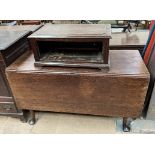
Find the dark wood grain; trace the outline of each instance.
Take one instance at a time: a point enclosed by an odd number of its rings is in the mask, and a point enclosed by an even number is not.
[[[149,74],[144,64],[138,51],[125,51],[110,51],[109,55],[110,57],[111,66],[108,72],[103,72],[97,69],[72,68],[52,67],[37,67],[33,65],[35,61],[32,54],[27,53],[22,56],[18,59],[10,66],[6,69],[7,77],[14,95],[16,101],[19,108],[23,109],[34,110],[47,111],[60,112],[75,113],[108,116],[136,117],[140,116],[143,108],[145,97],[147,91],[149,80]]]
[[[8,31],[0,30],[0,51],[5,50],[19,40],[25,36],[29,34],[29,31],[15,31],[17,32],[12,31]]]
[[[41,21],[39,20],[24,20],[24,21],[20,23],[23,25],[40,25],[41,23]]]
[[[7,115],[15,117],[19,117],[22,118],[23,116],[23,112],[19,109],[16,106],[10,87],[6,78],[5,71],[6,67],[10,65],[13,62],[21,55],[30,48],[27,40],[27,36],[29,35],[40,27],[40,26],[35,27],[33,26],[0,26],[0,114],[3,115]]]
[[[90,67],[104,69],[105,67],[106,69],[109,64],[109,53],[109,40],[111,37],[111,29],[110,25],[96,24],[91,25],[87,24],[53,24],[55,25],[50,24],[46,24],[40,29],[28,37],[31,46],[33,51],[37,66],[54,66],[61,66],[68,67],[72,66],[77,67],[92,68]],[[100,63],[97,59],[98,53],[101,53],[101,60]],[[62,63],[60,65],[60,61],[59,60],[54,58],[61,56]],[[45,55],[47,55],[47,52],[50,56],[51,55],[50,59],[45,59]],[[68,55],[68,60],[66,56],[64,61],[63,58],[65,58],[61,55]],[[78,55],[78,54],[81,55],[81,60]],[[59,52],[59,56],[53,54],[58,54]],[[79,53],[75,56],[75,53]],[[96,53],[96,58],[94,58],[94,57]]]
[[[37,31],[28,37],[31,38],[43,38],[41,39],[47,38],[51,39],[51,38],[55,39],[53,38],[111,38],[111,28],[110,24],[75,24],[45,24],[44,26]]]

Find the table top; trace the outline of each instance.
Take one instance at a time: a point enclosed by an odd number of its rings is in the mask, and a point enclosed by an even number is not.
[[[5,50],[10,46],[16,42],[20,39],[29,34],[29,31],[15,31],[17,32],[13,31],[10,31],[0,30],[0,51],[3,50]]]
[[[31,38],[110,38],[111,36],[111,28],[110,24],[45,24],[43,27],[28,37]]]
[[[27,25],[23,26],[17,25],[19,26],[0,26],[0,50],[5,50],[10,46],[23,37],[27,35],[31,32],[33,32],[40,28],[42,26],[40,25]]]
[[[44,25],[17,25],[13,26],[0,26],[0,30],[13,31],[27,31],[34,32],[39,29],[39,28],[43,26]]]
[[[136,31],[129,33],[131,32],[124,32],[112,33],[112,39],[110,39],[110,47],[123,47],[121,48],[128,47],[132,47],[145,46],[147,40],[149,35],[149,30],[144,30],[142,31]]]
[[[73,76],[79,74],[82,76],[86,74],[92,76],[90,75],[101,76],[135,76],[148,77],[149,79],[149,73],[138,51],[139,50],[111,50],[109,51],[110,59],[110,69],[107,73],[100,71],[102,70],[95,69],[73,68],[53,67],[38,67],[34,66],[34,61],[35,63],[34,56],[32,53],[32,51],[30,51],[26,53],[20,57],[11,65],[7,68],[7,71],[13,72],[26,73],[40,73],[63,74],[70,74],[70,72]]]

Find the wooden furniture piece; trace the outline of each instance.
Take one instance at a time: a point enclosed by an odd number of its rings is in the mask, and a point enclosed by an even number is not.
[[[0,30],[0,84],[0,114],[19,115],[22,119],[23,114],[21,110],[18,110],[14,102],[14,100],[8,84],[5,74],[5,68],[11,64],[15,59],[27,50],[29,46],[26,37],[27,39],[27,37],[29,33],[28,31],[15,31],[17,32],[10,31],[6,31]]]
[[[7,76],[9,82],[17,104],[20,109],[32,110],[31,113],[33,115],[31,123],[34,123],[34,110],[43,111],[62,112],[71,113],[86,114],[106,116],[123,117],[125,123],[127,117],[135,118],[140,116],[143,108],[145,97],[147,90],[149,82],[149,74],[138,51],[123,51],[111,50],[109,53],[111,63],[110,68],[108,72],[103,72],[102,70],[94,69],[77,68],[55,67],[36,67],[34,64],[35,60],[33,54],[29,52],[23,55],[19,58],[11,65],[7,68],[6,72]]]
[[[20,23],[23,25],[40,25],[41,23],[41,21],[39,20],[25,20]]]
[[[105,24],[53,24],[46,24],[46,25],[28,37],[30,43],[34,54],[35,60],[36,60],[35,65],[40,66],[47,66],[78,67],[97,68],[101,69],[108,68],[109,66],[109,40],[111,37],[111,28],[109,24],[105,25]]]
[[[138,51],[142,52],[148,38],[149,34],[149,30],[144,30],[142,31],[137,31],[129,33],[112,33],[112,39],[110,41],[110,50],[140,50]]]
[[[12,32],[19,31],[27,31],[31,33],[29,34],[33,33],[42,27],[44,25],[17,25],[15,26],[0,26],[0,30],[7,31],[14,31]]]
[[[51,23],[54,24],[80,24],[81,22],[81,20],[52,20]]]
[[[145,29],[149,29],[151,21],[152,20],[145,20],[145,24],[144,27]]]
[[[0,115],[5,115],[14,117],[18,117],[22,120],[25,121],[25,119],[24,114],[22,110],[17,108],[11,91],[7,80],[6,78],[5,71],[6,67],[10,65],[11,63],[15,61],[17,57],[18,57],[22,54],[29,49],[29,45],[27,40],[27,36],[29,35],[40,27],[41,26],[0,26]]]
[[[0,21],[0,26],[12,26],[17,25],[17,21],[6,21],[2,20],[4,21]]]

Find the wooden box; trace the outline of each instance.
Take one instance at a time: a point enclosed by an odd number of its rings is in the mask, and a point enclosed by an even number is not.
[[[34,54],[35,60],[35,65],[38,66],[49,66],[76,67],[97,68],[101,68],[101,69],[109,67],[109,40],[111,37],[111,26],[109,25],[97,24],[47,24],[44,26],[39,30],[28,37]]]
[[[11,63],[15,61],[17,57],[18,57],[29,49],[29,45],[27,40],[27,36],[29,35],[40,27],[41,26],[0,26],[0,115],[6,115],[18,117],[23,117],[23,112],[19,109],[16,106],[10,87],[6,78],[5,70]]]
[[[44,111],[61,112],[71,113],[86,114],[107,116],[130,117],[139,117],[143,108],[144,104],[145,97],[147,90],[149,82],[149,74],[138,51],[125,51],[110,51],[109,53],[111,65],[108,72],[104,72],[101,70],[96,69],[80,68],[46,67],[38,67],[34,65],[35,60],[33,55],[28,53],[23,55],[19,58],[10,66],[6,69],[7,77],[9,82],[17,104],[21,109],[36,110]]]

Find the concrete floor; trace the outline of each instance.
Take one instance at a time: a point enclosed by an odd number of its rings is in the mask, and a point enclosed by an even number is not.
[[[77,134],[92,133],[100,134],[101,133],[111,133],[120,133],[120,131],[116,125],[116,118],[108,117],[91,116],[83,115],[63,114],[56,113],[42,112],[37,112],[36,115],[37,121],[35,125],[30,125],[27,123],[23,123],[18,119],[4,116],[0,116],[0,133],[3,134],[46,134],[51,133],[49,134],[60,133],[73,133]]]
[[[36,119],[37,121],[35,125],[30,125],[27,123],[23,123],[18,119],[5,116],[0,116],[0,134],[56,134],[54,133],[61,134],[112,134],[116,133],[118,134],[122,133],[126,133],[122,131],[122,118],[103,117],[97,116],[82,115],[68,114],[53,113],[47,112],[36,112]],[[137,133],[144,133],[142,134],[150,133],[154,133],[155,135],[155,120],[143,119],[142,117],[141,119],[137,118],[136,120],[131,121],[130,125],[131,131],[126,134]]]

